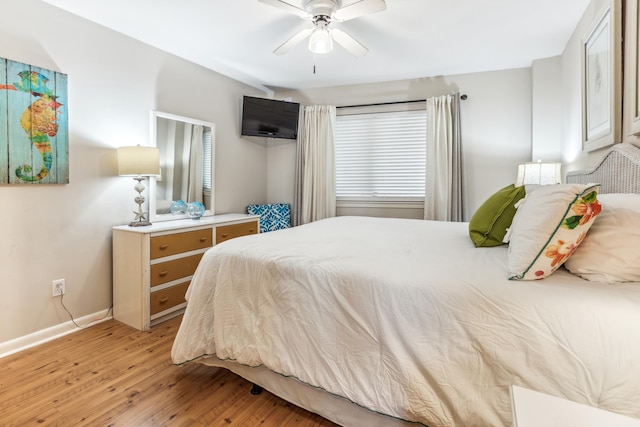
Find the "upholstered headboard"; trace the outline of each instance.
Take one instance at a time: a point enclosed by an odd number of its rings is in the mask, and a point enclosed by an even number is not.
[[[640,193],[640,147],[627,143],[620,143],[614,145],[605,155],[596,167],[590,170],[580,170],[568,172],[566,178],[566,183],[579,183],[583,184],[592,183],[600,183],[600,193]]]

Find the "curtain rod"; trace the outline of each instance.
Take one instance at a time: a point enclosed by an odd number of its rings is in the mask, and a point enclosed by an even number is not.
[[[382,106],[387,105],[404,104],[411,103],[426,102],[426,99],[418,99],[420,100],[398,101],[392,102],[374,103],[368,104],[352,105],[340,106],[336,106],[336,108],[352,108],[361,107]],[[468,95],[464,94],[460,96],[461,101],[462,100],[466,100]]]

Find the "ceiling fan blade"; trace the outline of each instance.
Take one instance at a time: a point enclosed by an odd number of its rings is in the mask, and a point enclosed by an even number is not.
[[[338,21],[345,21],[369,14],[381,11],[386,10],[386,4],[384,0],[359,0],[349,5],[334,11],[333,18]]]
[[[288,52],[292,48],[306,38],[312,33],[313,29],[309,28],[301,31],[296,34],[286,41],[273,52],[278,55],[282,55]]]
[[[334,40],[354,56],[358,57],[366,55],[368,53],[368,49],[345,32],[339,29],[331,29],[331,34]]]
[[[280,0],[257,0],[263,3],[286,11],[293,14],[297,15],[303,18],[308,19],[312,18],[311,14],[306,11],[291,4],[287,2]]]

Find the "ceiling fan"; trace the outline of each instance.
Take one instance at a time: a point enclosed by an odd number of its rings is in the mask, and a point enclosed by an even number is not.
[[[369,14],[385,10],[386,5],[384,0],[357,0],[343,6],[343,0],[304,0],[304,9],[283,0],[258,0],[261,2],[276,7],[312,21],[313,27],[302,30],[286,41],[273,52],[279,55],[287,53],[293,47],[309,37],[309,51],[318,54],[327,53],[333,50],[333,40],[355,56],[364,56],[369,50],[344,31],[337,28],[329,28],[329,24],[333,21],[343,22]]]

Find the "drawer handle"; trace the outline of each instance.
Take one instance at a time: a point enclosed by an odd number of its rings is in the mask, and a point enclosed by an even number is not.
[[[207,239],[206,237],[200,237],[200,242],[204,242],[208,240]]]
[[[162,277],[166,276],[168,273],[169,272],[165,270],[160,272],[159,271],[159,276]]]
[[[228,233],[224,233],[220,236],[223,238],[224,238],[228,237]]]
[[[159,302],[161,304],[162,304],[166,303],[169,299],[168,297],[164,297],[160,299]]]
[[[160,250],[163,250],[168,248],[170,246],[167,244],[161,244],[159,247]]]
[[[255,230],[251,228],[249,229],[249,233],[255,233]]]

